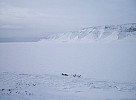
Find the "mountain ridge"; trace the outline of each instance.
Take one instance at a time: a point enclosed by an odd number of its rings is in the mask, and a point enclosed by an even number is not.
[[[64,42],[81,41],[91,42],[96,41],[111,41],[120,40],[124,39],[128,37],[136,37],[136,23],[127,23],[129,24],[113,25],[98,26],[83,28],[81,30],[69,32],[63,33],[49,34],[44,36],[46,37],[41,38],[40,41],[47,41]]]

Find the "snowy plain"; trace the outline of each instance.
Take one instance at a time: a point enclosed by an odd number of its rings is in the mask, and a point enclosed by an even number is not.
[[[40,73],[57,74],[57,75],[62,73],[73,74],[80,74],[84,76],[82,77],[88,77],[100,79],[107,79],[115,81],[131,82],[135,82],[136,80],[135,78],[136,74],[136,62],[135,64],[136,58],[136,43],[113,42],[111,43],[52,43],[36,42],[32,43],[27,42],[29,43],[1,43],[0,45],[0,49],[1,53],[0,60],[1,68],[0,66],[1,71],[13,72]]]
[[[48,35],[43,38],[37,42],[14,42],[0,43],[0,100],[136,100],[136,23],[131,23],[133,24],[114,25],[102,27],[93,27],[85,28],[81,30],[74,32],[58,34],[54,34]]]
[[[121,40],[117,42],[104,43],[100,42],[90,43],[81,43],[77,42],[73,43],[51,43],[41,42],[11,43],[0,43],[0,100],[60,100],[136,100],[136,77],[135,79],[136,73],[136,42],[126,42],[126,40]],[[80,78],[71,76],[74,74],[81,75]],[[61,76],[62,72],[67,74],[70,76]]]

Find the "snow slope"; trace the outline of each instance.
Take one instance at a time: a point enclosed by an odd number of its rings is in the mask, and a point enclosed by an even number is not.
[[[53,42],[51,41],[60,42],[73,42],[77,41],[84,42],[91,42],[100,41],[109,42],[117,40],[121,40],[125,38],[135,37],[136,39],[136,23],[128,23],[130,24],[114,25],[99,26],[84,28],[78,31],[63,33],[53,34],[49,34],[45,36],[45,37],[40,40],[40,41]]]

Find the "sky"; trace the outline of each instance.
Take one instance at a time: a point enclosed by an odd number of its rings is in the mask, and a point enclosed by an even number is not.
[[[117,24],[134,23],[136,22],[136,12],[135,14],[136,8],[136,0],[0,0],[0,37],[9,37],[22,36],[20,37],[27,36],[40,36],[47,33],[51,34],[52,33],[59,33],[73,31],[79,30],[79,29],[92,26],[96,26],[109,25]]]

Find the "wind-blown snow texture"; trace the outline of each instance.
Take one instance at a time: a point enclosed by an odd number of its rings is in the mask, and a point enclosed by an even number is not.
[[[0,100],[136,100],[136,24],[126,24],[122,25],[116,25],[101,27],[85,28],[80,31],[61,34],[46,35],[46,37],[39,42],[19,43],[0,43]],[[75,74],[82,77],[74,76]]]
[[[80,78],[69,76],[65,77],[65,76],[58,75],[40,74],[27,74],[17,73],[13,73],[3,72],[5,73],[0,73],[0,100],[91,100],[135,100],[136,94],[136,83],[120,83],[116,82],[106,81],[97,80],[89,78]]]
[[[134,37],[135,36],[136,38],[136,23],[132,23],[130,24],[114,25],[100,26],[92,27],[84,28],[81,30],[73,32],[63,33],[47,35],[43,38],[40,40],[50,41],[48,40],[52,41],[67,42],[79,41],[86,42],[92,42],[97,41],[99,40],[108,42],[116,40],[120,40],[126,38],[130,36]]]

